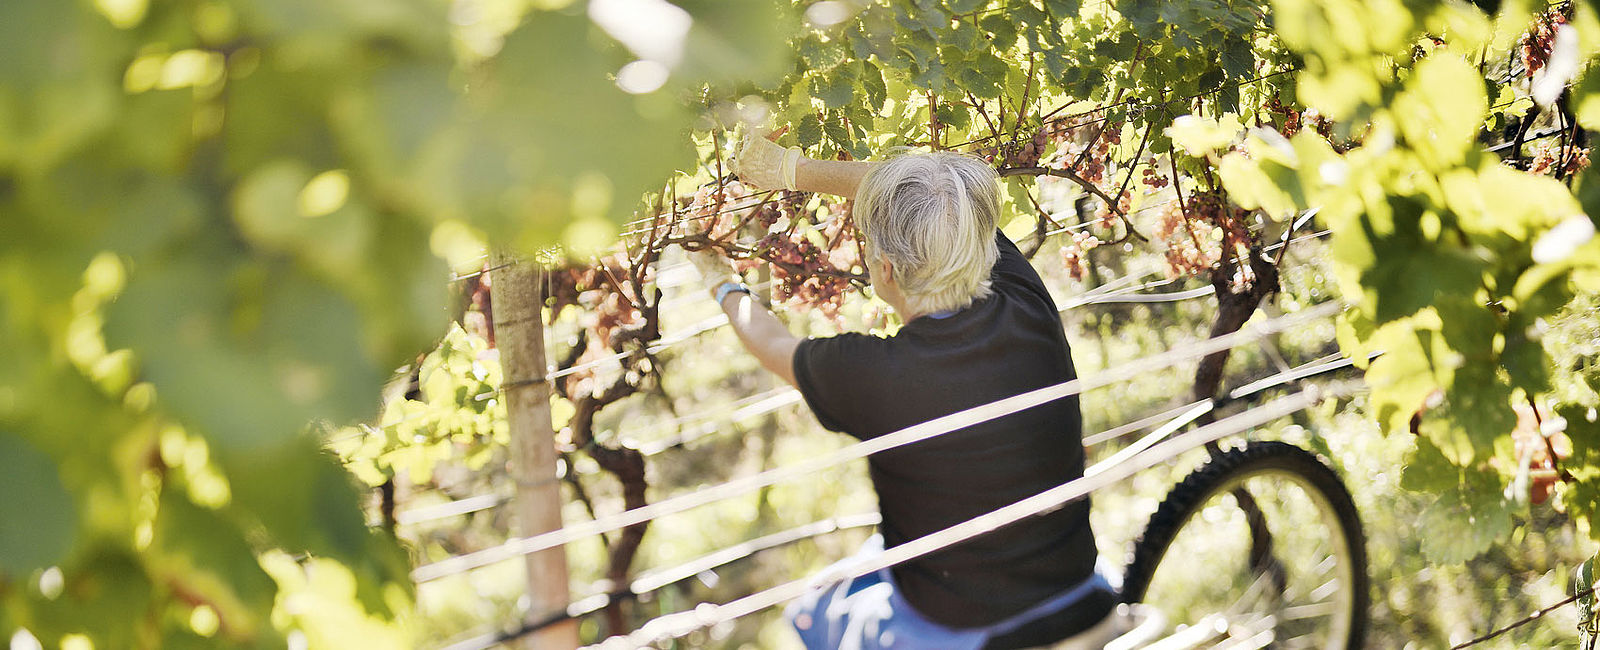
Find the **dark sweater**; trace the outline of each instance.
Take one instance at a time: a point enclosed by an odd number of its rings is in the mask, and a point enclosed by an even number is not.
[[[1008,239],[997,232],[1000,257],[991,275],[993,294],[948,317],[918,317],[888,339],[854,333],[803,341],[794,356],[794,371],[803,397],[824,427],[865,440],[955,412],[1075,378],[1075,371],[1056,307],[1035,270]],[[1020,500],[1083,475],[1084,461],[1078,400],[1074,395],[928,440],[877,454],[869,459],[870,475],[878,496],[885,546],[890,548]],[[906,598],[922,615],[947,626],[962,628],[993,624],[1075,585],[1092,574],[1096,553],[1087,499],[894,568],[894,576]],[[1109,597],[1096,597],[1066,613],[1025,626],[990,647],[1017,647],[1054,642],[1098,622],[1113,604]]]

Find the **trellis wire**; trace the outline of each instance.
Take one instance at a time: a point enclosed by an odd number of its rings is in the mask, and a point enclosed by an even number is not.
[[[507,502],[511,499],[510,495],[499,493],[491,493],[472,496],[437,505],[420,507],[404,510],[396,514],[395,522],[400,525],[409,525],[458,516],[496,507]]]
[[[762,552],[838,531],[875,526],[882,520],[876,511],[825,519],[754,539],[704,555],[676,566],[644,573],[637,577],[625,588],[604,592],[578,600],[562,611],[531,621],[526,621],[512,629],[481,634],[445,645],[444,650],[481,650],[514,640],[555,624],[597,613],[618,599],[632,599],[690,579]]]
[[[733,411],[727,417],[728,421],[737,422],[768,414],[788,406],[802,403],[803,399],[799,392],[792,388],[784,388],[764,393],[762,399]],[[680,434],[667,439],[640,444],[640,453],[647,457],[660,454],[670,449],[677,448],[714,433],[718,430],[710,424],[703,424],[692,434]]]
[[[1522,140],[1520,144],[1526,144],[1533,141],[1561,134],[1571,129],[1567,128],[1555,127],[1533,134],[1526,135]],[[1497,153],[1501,151],[1513,147],[1518,142],[1514,140],[1486,148],[1485,151],[1491,153]]]
[[[871,454],[924,440],[1088,390],[1138,376],[1143,373],[1230,348],[1239,343],[1254,340],[1312,320],[1327,317],[1342,309],[1342,303],[1333,300],[1295,313],[1273,318],[1224,336],[1207,339],[1180,349],[1147,356],[1095,374],[1052,385],[957,412],[865,441],[796,464],[779,467],[660,502],[531,537],[515,538],[497,546],[418,567],[411,575],[416,582],[426,582],[561,545],[593,535],[608,532],[744,494],[760,488],[806,476]]]
[[[679,637],[698,629],[715,626],[768,608],[802,595],[814,587],[819,579],[828,582],[858,577],[910,561],[1033,516],[1049,512],[1107,486],[1208,443],[1261,425],[1313,406],[1326,397],[1339,397],[1353,392],[1353,386],[1341,385],[1329,388],[1312,387],[1173,437],[1114,465],[1096,464],[1084,476],[996,510],[886,550],[881,555],[837,575],[810,577],[789,582],[725,604],[703,604],[695,609],[654,619],[630,635],[611,638],[590,648],[636,648],[665,639]]]
[[[1085,476],[1097,475],[1136,455],[1212,410],[1219,401],[1237,401],[1273,388],[1350,366],[1350,360],[1329,361],[1335,354],[1308,363],[1293,369],[1260,379],[1232,392],[1226,400],[1199,400],[1084,438],[1085,447],[1107,441],[1160,422],[1162,426],[1143,437],[1140,441],[1095,464],[1086,470]],[[648,572],[633,582],[628,592],[636,594],[664,586],[663,580],[649,576],[681,576],[685,578],[699,572],[694,569],[716,558],[725,558],[724,564],[749,555],[748,549],[753,546],[759,549],[768,548],[770,540],[828,522],[824,521],[723,549],[684,564]],[[601,594],[577,601],[568,607],[565,615],[557,614],[520,626],[516,631],[503,633],[493,637],[495,642],[505,642],[562,621],[596,612],[619,593],[629,593],[618,590],[609,594]],[[856,517],[876,517],[876,513],[865,513]],[[474,639],[479,640],[491,638],[486,635]],[[480,648],[484,646],[459,646]]]
[[[1203,297],[1214,293],[1214,289],[1208,286],[1188,291],[1158,294],[1141,294],[1143,290],[1172,284],[1182,278],[1164,279],[1128,287],[1132,281],[1151,275],[1154,271],[1127,274],[1068,300],[1063,301],[1058,309],[1062,313],[1078,307],[1100,304],[1170,302]],[[496,493],[468,497],[449,503],[423,507],[397,516],[397,522],[408,525],[473,513],[498,506],[508,501],[510,496]],[[804,401],[794,388],[779,388],[735,401],[728,420],[741,421],[760,416]],[[703,423],[692,433],[684,433],[665,440],[644,442],[638,448],[647,458],[717,433],[721,430]],[[715,414],[695,413],[675,419],[674,424],[716,419]],[[601,364],[622,359],[627,355],[613,355],[590,363]],[[1290,240],[1297,241],[1325,235],[1328,231]],[[1106,432],[1094,435],[1115,437],[1123,433]],[[568,469],[583,475],[594,474],[574,469]],[[1098,442],[1085,438],[1085,445]],[[1157,414],[1156,418],[1165,419],[1164,414]],[[404,417],[400,422],[419,416]],[[480,396],[493,395],[495,390]],[[1143,429],[1145,425],[1130,430]]]
[[[1587,596],[1595,594],[1597,589],[1594,585],[1563,600],[1536,611],[1525,617],[1484,635],[1454,646],[1449,650],[1459,650],[1484,643],[1514,629],[1541,619],[1544,616],[1556,610],[1579,600]]]
[[[1251,382],[1232,391],[1228,397],[1232,401],[1270,388],[1353,365],[1353,361],[1333,353],[1302,365]],[[402,512],[397,517],[397,523],[409,525],[468,514],[498,506],[510,500],[511,496],[500,493],[490,493],[465,498],[447,503]],[[798,391],[792,388],[779,388],[737,401],[739,405],[726,417],[735,422],[760,416],[803,401]],[[1198,400],[1175,407],[1084,437],[1082,445],[1092,447],[1163,422],[1206,402]],[[703,425],[692,435],[680,435],[666,440],[644,443],[639,446],[640,453],[648,457],[656,455],[719,432],[715,426]],[[698,414],[678,419],[681,421],[694,421],[698,419],[712,419],[716,416]],[[594,473],[570,468],[566,470],[585,475]]]
[[[1232,85],[1222,85],[1212,89],[1177,98],[1140,103],[1133,99],[1097,106],[1070,114],[1048,118],[1057,124],[1120,107],[1127,107],[1130,112],[1138,113],[1180,102],[1190,101],[1228,89],[1242,89],[1246,86],[1279,76],[1296,72],[1298,68],[1291,67],[1256,76]],[[685,216],[657,223],[658,215],[634,220],[623,224],[624,236],[657,232],[664,228],[669,232],[676,226],[723,215],[757,208],[771,201],[774,194],[783,190],[761,190],[745,198],[753,199],[748,203],[729,207],[719,206],[719,210],[709,214]],[[965,147],[1001,139],[1000,134],[992,134],[944,147],[950,149]],[[1073,124],[1073,128],[1095,124],[1107,118],[1103,117],[1078,124]],[[1074,102],[1057,107],[1048,114],[1052,115],[1079,102]],[[1012,138],[1012,143],[1020,142],[1020,136]]]

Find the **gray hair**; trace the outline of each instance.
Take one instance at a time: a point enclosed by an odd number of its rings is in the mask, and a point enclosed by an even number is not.
[[[918,314],[961,309],[991,294],[989,278],[998,256],[995,232],[999,210],[998,176],[991,166],[975,157],[947,151],[900,155],[869,170],[859,185],[853,211],[866,238],[867,259],[888,259],[906,300],[908,309]]]

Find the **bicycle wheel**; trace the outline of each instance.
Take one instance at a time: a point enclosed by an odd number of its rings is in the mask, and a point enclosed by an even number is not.
[[[1176,626],[1172,647],[1311,648],[1330,650],[1362,647],[1369,597],[1364,534],[1350,494],[1336,474],[1315,455],[1292,444],[1256,441],[1214,456],[1175,487],[1150,520],[1136,545],[1124,578],[1123,601],[1155,606]]]

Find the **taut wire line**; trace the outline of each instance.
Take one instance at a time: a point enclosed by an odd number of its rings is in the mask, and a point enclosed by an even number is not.
[[[886,550],[881,555],[837,575],[802,578],[722,605],[704,604],[695,609],[655,619],[626,637],[615,637],[590,648],[638,648],[663,639],[682,636],[694,630],[733,620],[768,608],[802,595],[814,587],[819,579],[825,582],[852,578],[882,570],[930,554],[1033,516],[1049,512],[1144,470],[1208,443],[1261,425],[1313,406],[1327,397],[1339,397],[1355,391],[1352,385],[1343,384],[1327,388],[1312,387],[1173,437],[1125,460],[1100,462],[1086,470],[1085,476],[977,517]]]
[[[1248,342],[1315,320],[1333,315],[1343,308],[1339,301],[1330,301],[1295,313],[1269,319],[1227,335],[1138,359],[1096,374],[1052,385],[957,412],[834,451],[796,464],[775,468],[685,495],[531,537],[511,539],[500,545],[418,567],[411,574],[416,582],[426,582],[558,546],[593,535],[615,531],[662,516],[678,513],[755,491],[760,488],[803,477],[886,450],[932,438],[1091,389],[1133,378],[1147,371],[1162,368]]]

